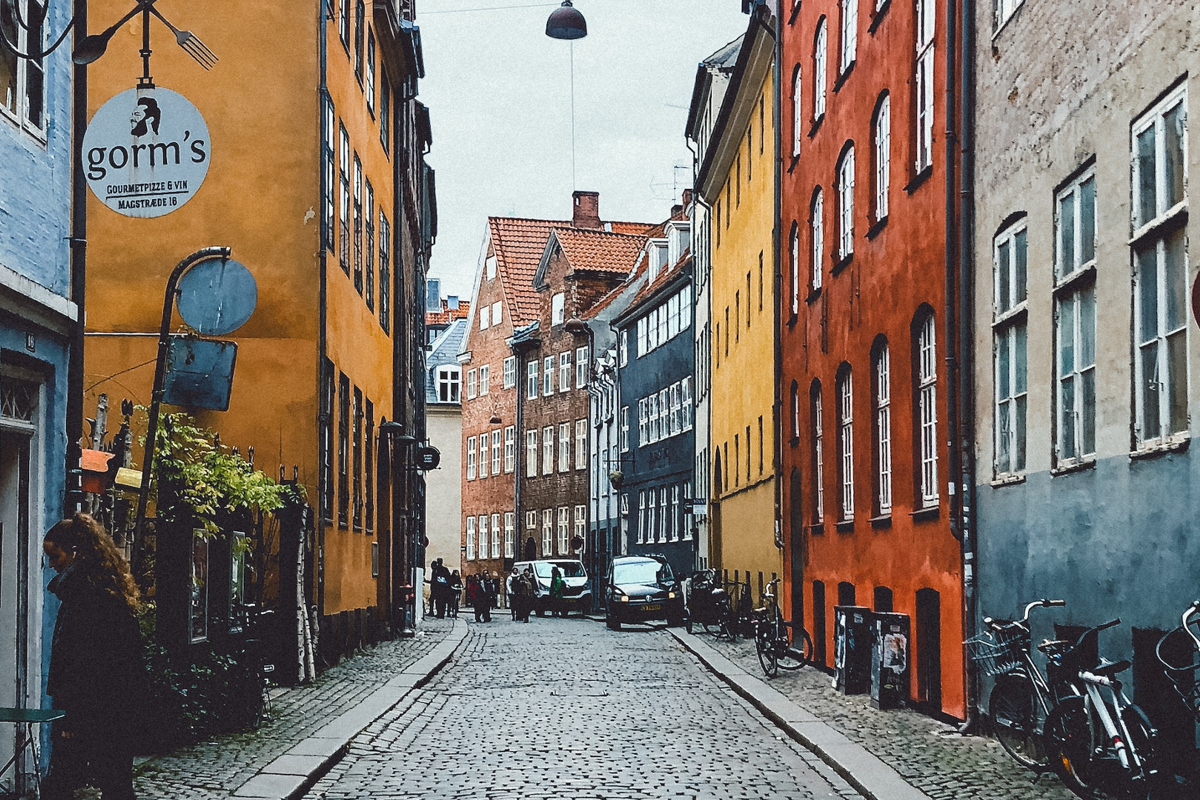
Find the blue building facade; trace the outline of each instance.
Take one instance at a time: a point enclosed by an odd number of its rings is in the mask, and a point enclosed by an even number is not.
[[[68,46],[36,61],[17,54],[37,53],[61,33],[69,20],[72,6],[68,0],[51,0],[45,20],[36,28],[38,5],[30,0],[16,0],[17,15],[7,3],[0,11],[0,27],[5,34],[0,44],[0,532],[0,568],[5,578],[0,584],[0,706],[47,706],[44,684],[57,601],[44,590],[52,573],[41,567],[41,536],[63,514],[66,404],[69,343],[77,318],[77,308],[70,302],[71,114],[72,65]],[[0,778],[0,790],[25,791],[35,766],[29,762]],[[0,733],[0,763],[11,757],[15,742],[11,727]]]
[[[665,226],[666,241],[650,240],[642,268],[649,270],[647,283],[627,309],[612,322],[617,339],[618,431],[617,477],[610,466],[610,478],[619,491],[619,512],[626,522],[622,526],[623,546],[619,549],[632,555],[656,553],[664,555],[678,575],[687,576],[696,566],[695,531],[691,511],[694,446],[694,350],[692,334],[692,261],[686,249],[688,222],[674,220]]]

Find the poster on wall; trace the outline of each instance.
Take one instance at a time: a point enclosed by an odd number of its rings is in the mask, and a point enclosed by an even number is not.
[[[151,218],[166,215],[186,204],[196,193],[206,177],[211,156],[209,133],[205,120],[196,107],[181,94],[161,87],[126,90],[106,101],[92,117],[84,136],[83,147],[85,176],[93,194],[110,209],[128,217]]]

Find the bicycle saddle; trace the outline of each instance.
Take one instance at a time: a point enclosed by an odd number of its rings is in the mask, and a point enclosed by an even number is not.
[[[1096,675],[1104,677],[1111,677],[1131,667],[1131,661],[1123,659],[1117,662],[1111,662],[1102,657],[1099,664],[1089,671]]]

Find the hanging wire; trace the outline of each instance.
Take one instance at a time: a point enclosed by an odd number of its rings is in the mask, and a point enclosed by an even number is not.
[[[75,21],[73,16],[60,35],[49,48],[37,53],[22,53],[13,42],[9,41],[8,34],[4,26],[0,24],[0,43],[9,51],[19,58],[30,60],[39,60],[52,53],[63,43],[67,35],[73,28]],[[19,26],[27,31],[32,31],[35,27],[39,29],[46,16],[46,9],[42,10],[36,26],[32,26],[24,20],[17,0],[0,0],[0,10],[7,9]]]

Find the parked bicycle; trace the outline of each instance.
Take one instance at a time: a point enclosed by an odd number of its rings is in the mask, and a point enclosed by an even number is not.
[[[268,656],[267,639],[273,617],[272,610],[258,610],[254,606],[248,605],[241,608],[244,639],[240,651],[236,654],[233,681],[234,702],[240,706],[244,726],[256,729],[270,719],[272,711],[270,691],[274,665]]]
[[[1087,654],[1093,650],[1099,632],[1119,624],[1119,618],[1087,630],[1074,645],[1052,659],[1048,669],[1052,682],[1061,679],[1078,693],[1060,700],[1045,721],[1044,745],[1050,765],[1068,787],[1079,796],[1091,800],[1102,798],[1121,798],[1125,800],[1147,800],[1157,781],[1158,769],[1155,754],[1157,734],[1144,712],[1126,697],[1116,675],[1132,666],[1129,660],[1112,662],[1101,657],[1096,665]]]
[[[985,675],[996,679],[989,698],[988,711],[996,737],[1006,752],[1017,762],[1030,769],[1040,772],[1049,768],[1042,742],[1045,721],[1063,695],[1070,692],[1062,683],[1054,684],[1039,669],[1032,656],[1029,617],[1033,609],[1065,606],[1064,600],[1041,599],[1026,604],[1021,620],[997,620],[986,616],[982,622],[990,629],[966,642],[971,657]],[[1052,659],[1070,647],[1066,641],[1046,640],[1037,647]]]
[[[811,662],[813,649],[811,637],[802,625],[786,621],[778,607],[774,589],[780,582],[780,578],[774,578],[766,586],[763,592],[763,606],[753,610],[752,615],[757,655],[765,674],[769,677],[777,677],[779,669],[797,670]]]
[[[1195,719],[1200,723],[1200,600],[1196,600],[1183,612],[1180,625],[1162,637],[1156,647],[1156,654],[1174,688]],[[1187,653],[1186,657],[1181,658],[1168,655],[1174,651]]]
[[[729,597],[714,569],[708,569],[695,572],[691,575],[686,627],[687,633],[692,633],[695,627],[702,626],[708,633],[725,638],[732,638],[732,606]]]

